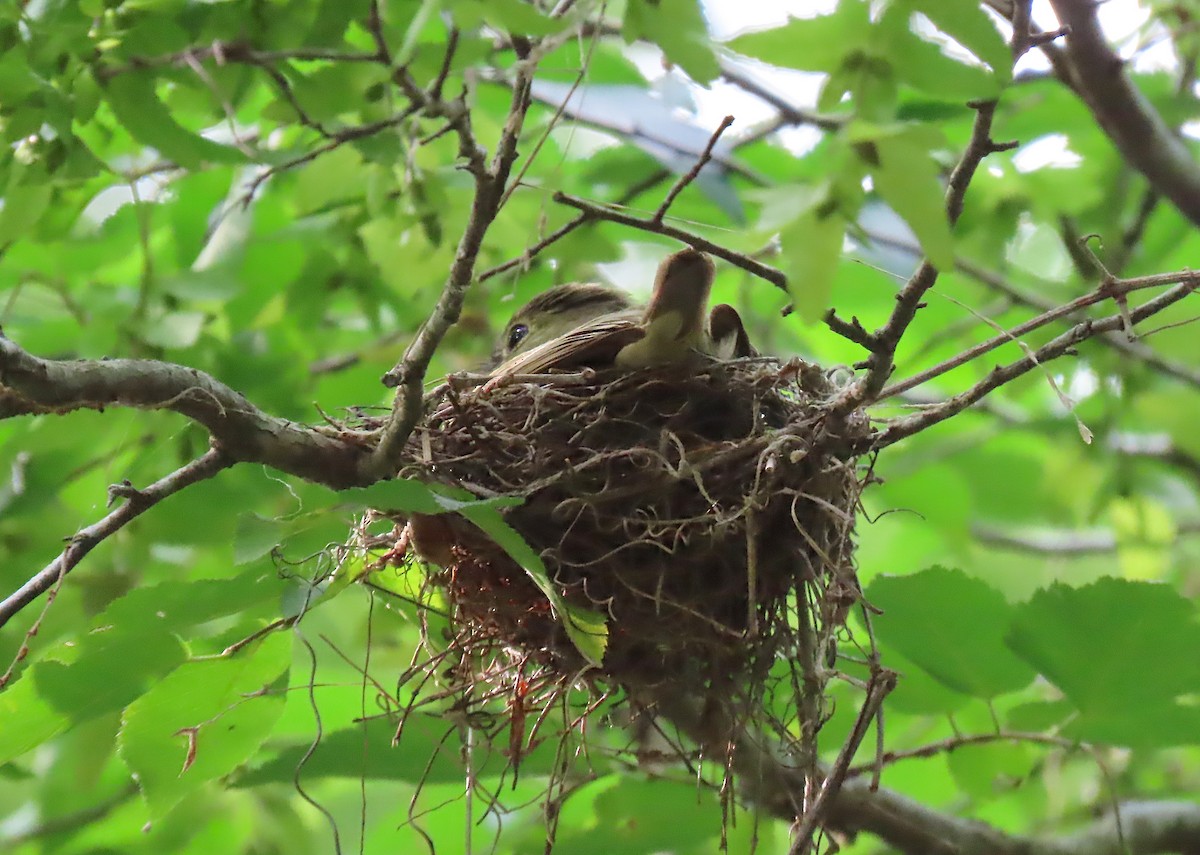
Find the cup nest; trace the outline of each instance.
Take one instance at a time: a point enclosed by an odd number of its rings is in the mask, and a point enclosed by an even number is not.
[[[761,685],[777,661],[805,660],[800,667],[810,677],[859,594],[853,563],[853,529],[861,482],[853,454],[870,431],[863,412],[836,418],[828,405],[837,390],[825,372],[807,363],[754,359],[623,372],[587,371],[483,388],[455,389],[453,383],[409,441],[408,460],[400,476],[465,488],[480,498],[515,495],[524,501],[503,511],[506,520],[542,558],[550,578],[567,603],[603,615],[609,638],[601,666],[587,679],[623,689],[678,683],[692,690]],[[574,680],[587,665],[542,591],[509,555],[463,518],[448,514],[438,518],[448,561],[429,578],[445,592],[456,642],[480,655],[533,664],[556,680]]]

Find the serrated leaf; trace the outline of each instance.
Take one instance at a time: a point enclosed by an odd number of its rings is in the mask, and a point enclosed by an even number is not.
[[[784,25],[767,30],[742,35],[728,42],[726,46],[739,53],[779,67],[831,73],[838,70],[846,57],[863,46],[870,27],[866,3],[841,3],[835,13],[807,18],[790,18]]]
[[[957,101],[993,97],[999,93],[1000,86],[996,76],[987,68],[947,55],[938,44],[923,38],[911,29],[910,12],[906,5],[891,6],[878,25],[877,35],[883,52],[890,62],[891,68],[897,79],[918,90],[942,99]]]
[[[1000,592],[958,570],[935,566],[910,576],[879,576],[871,583],[866,592],[867,601],[884,612],[876,618],[876,633],[885,646],[894,647],[915,664],[951,689],[980,698],[989,698],[1025,687],[1035,676],[1035,671],[1007,650],[1002,640],[1014,611]]]
[[[178,641],[169,633],[136,631],[138,624],[120,630],[90,634],[75,648],[63,650],[77,657],[67,663],[51,660],[36,663],[28,673],[0,695],[0,764],[10,761],[77,724],[119,709],[139,696],[151,682],[183,661],[185,653]]]
[[[871,170],[875,188],[883,198],[905,221],[916,235],[925,254],[936,267],[945,270],[952,269],[955,260],[954,245],[945,208],[943,187],[939,171],[926,142],[920,139],[919,132],[902,131],[897,133],[882,133],[872,141],[874,158],[864,159]]]
[[[402,781],[423,785],[462,782],[465,772],[460,753],[444,744],[446,735],[457,727],[448,721],[425,715],[415,714],[407,717],[397,739],[397,724],[389,718],[373,718],[362,724],[325,733],[314,749],[310,741],[288,746],[272,753],[262,765],[237,777],[234,786],[248,787],[274,783],[292,784],[298,768],[304,781],[326,778],[364,779]],[[521,758],[521,774],[550,774],[555,767],[556,740],[545,740]],[[473,757],[471,772],[477,779],[498,775],[508,766],[509,758],[501,752],[480,752]]]
[[[369,486],[341,491],[330,495],[330,502],[339,504],[347,502],[362,508],[369,508],[387,511],[399,511],[412,513],[435,514],[444,511],[432,489],[426,484],[413,479],[392,479],[378,482]]]
[[[99,626],[139,626],[175,632],[276,600],[284,583],[275,572],[256,570],[231,578],[185,582],[173,581],[137,587],[110,604],[94,621]]]
[[[244,162],[246,158],[238,149],[215,142],[182,127],[156,95],[154,76],[135,73],[120,74],[107,82],[106,99],[120,123],[135,140],[154,149],[183,168],[198,169],[207,162],[228,163]]]
[[[1171,709],[1177,697],[1200,692],[1200,623],[1195,605],[1166,585],[1105,577],[1079,589],[1060,584],[1038,591],[1028,602],[1016,608],[1013,624],[1005,639],[1009,648],[1056,685],[1084,715],[1100,721],[1123,717],[1134,728],[1138,717],[1156,707],[1160,711]]]
[[[245,513],[238,518],[233,544],[233,558],[236,565],[245,564],[267,555],[284,540],[289,529],[288,524],[283,520],[265,518],[253,513]]]
[[[288,633],[272,633],[253,647],[232,656],[190,662],[180,666],[125,710],[118,739],[118,754],[135,776],[153,818],[161,818],[184,796],[214,779],[233,771],[254,753],[270,733],[283,710],[285,693],[278,684],[290,665],[292,638]]]
[[[797,218],[780,232],[782,252],[782,267],[788,278],[788,289],[800,317],[810,323],[819,320],[829,304],[835,276],[842,253],[846,223],[838,213],[834,212],[822,216],[814,209]]]
[[[571,605],[565,601],[550,578],[541,558],[503,518],[495,508],[476,503],[457,509],[466,518],[483,531],[520,565],[549,600],[571,641],[584,658],[593,665],[600,666],[607,646],[608,630],[604,616],[597,612]]]
[[[52,196],[52,187],[48,184],[33,183],[9,187],[4,193],[3,206],[0,210],[0,247],[19,238],[35,225],[48,206]]]
[[[990,66],[1004,84],[1011,80],[1012,54],[1008,44],[997,28],[992,17],[986,13],[981,4],[960,2],[956,0],[909,0],[910,5],[930,19],[937,27]]]
[[[698,0],[630,0],[625,15],[623,33],[628,44],[641,37],[659,46],[668,60],[678,65],[696,82],[706,85],[720,75],[720,68]]]

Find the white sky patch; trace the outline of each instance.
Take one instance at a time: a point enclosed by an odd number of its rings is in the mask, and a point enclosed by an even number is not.
[[[1079,155],[1069,149],[1067,136],[1060,134],[1053,134],[1040,137],[1022,147],[1012,158],[1013,163],[1018,172],[1025,173],[1048,167],[1057,168],[1073,168],[1083,161]]]
[[[1080,367],[1070,375],[1069,381],[1065,387],[1060,386],[1074,402],[1078,403],[1095,394],[1099,388],[1099,379],[1094,371],[1088,367]]]
[[[809,18],[831,13],[837,7],[837,0],[701,0],[713,39],[722,41],[744,32],[773,28],[786,23],[789,18]]]

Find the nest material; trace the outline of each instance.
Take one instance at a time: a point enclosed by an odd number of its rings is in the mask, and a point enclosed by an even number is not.
[[[835,390],[823,371],[805,363],[745,360],[630,372],[585,372],[535,384],[518,382],[448,395],[410,440],[410,463],[400,475],[465,487],[479,496],[516,495],[526,500],[505,512],[507,522],[539,553],[566,602],[603,613],[610,633],[602,670],[608,681],[627,687],[678,681],[692,688],[761,684],[778,655],[818,657],[859,593],[852,562],[854,512],[861,485],[848,449],[869,430],[863,414],[833,420],[826,405]],[[585,665],[544,596],[523,569],[465,520],[448,516],[451,560],[434,582],[444,586],[460,637],[474,650],[501,650],[568,678]]]

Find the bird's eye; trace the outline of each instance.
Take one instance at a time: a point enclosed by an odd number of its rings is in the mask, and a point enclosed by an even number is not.
[[[524,338],[528,335],[529,329],[527,325],[523,324],[516,324],[510,329],[508,337],[507,346],[509,350],[516,348]]]

